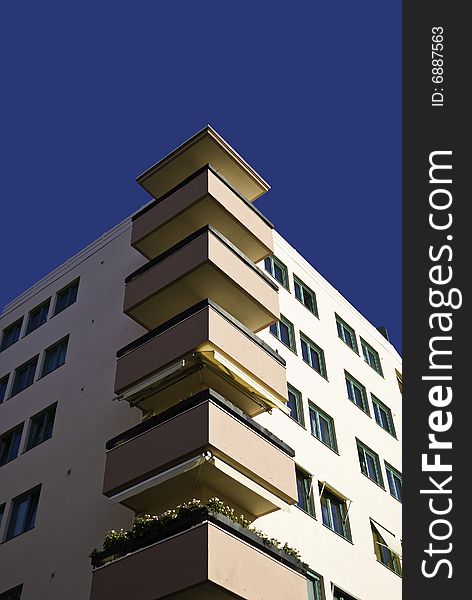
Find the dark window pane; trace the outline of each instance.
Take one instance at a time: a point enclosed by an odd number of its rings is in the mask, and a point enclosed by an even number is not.
[[[20,335],[23,318],[21,318],[3,331],[2,339],[0,346],[0,351],[4,350],[10,346],[18,341]]]
[[[285,323],[281,322],[280,323],[280,340],[286,345],[290,347],[290,338],[289,329]]]
[[[15,371],[15,377],[13,382],[12,391],[12,395],[16,394],[20,392],[30,386],[34,381],[38,357],[36,357],[27,364],[20,367]]]
[[[301,340],[302,355],[303,359],[305,362],[309,363],[309,354],[308,347],[307,343],[303,340]]]
[[[328,422],[325,418],[320,415],[319,418],[320,431],[320,435],[321,439],[325,444],[330,445],[329,423]]]
[[[44,376],[50,373],[64,364],[66,356],[67,349],[68,339],[62,341],[46,351],[41,375]]]
[[[39,500],[39,488],[29,493],[17,498],[12,501],[12,508],[8,526],[6,539],[9,539],[26,531],[33,528],[35,524],[36,513]]]
[[[28,321],[25,334],[29,334],[47,321],[48,314],[49,310],[50,300],[47,301],[47,302],[31,311],[29,315]]]
[[[78,289],[79,282],[77,281],[72,284],[57,294],[54,312],[54,315],[56,315],[75,302],[77,297]]]
[[[264,266],[266,271],[272,274],[272,262],[270,257],[266,257],[264,260]]]
[[[302,301],[302,291],[300,285],[295,281],[294,283],[295,297],[300,301]]]
[[[6,376],[0,380],[0,403],[2,403],[5,398],[7,388],[8,384],[9,376]]]

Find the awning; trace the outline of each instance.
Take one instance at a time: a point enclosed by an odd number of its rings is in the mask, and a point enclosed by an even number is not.
[[[322,491],[325,488],[331,492],[342,500],[346,502],[351,502],[351,499],[347,497],[338,490],[333,486],[327,482],[325,481],[320,481],[320,482],[322,486]]]
[[[371,523],[381,537],[385,542],[385,546],[401,558],[402,556],[402,548],[401,544],[400,539],[395,536],[389,531],[379,524],[372,519],[371,518]]]

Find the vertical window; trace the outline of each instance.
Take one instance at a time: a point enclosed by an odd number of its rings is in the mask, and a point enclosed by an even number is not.
[[[44,360],[41,372],[41,378],[55,370],[61,366],[65,363],[66,353],[67,353],[68,337],[48,348],[45,352]]]
[[[321,580],[320,576],[315,573],[309,570],[306,576],[307,580],[307,584],[308,600],[322,600],[323,596],[322,595],[322,589]]]
[[[384,528],[377,527],[371,520],[372,535],[373,537],[374,549],[377,560],[400,576],[402,575],[402,567],[399,555],[391,548],[389,546],[384,537],[379,530]]]
[[[296,478],[298,498],[297,506],[312,516],[315,516],[314,504],[312,492],[312,476],[297,468],[296,471]]]
[[[56,404],[55,404],[31,418],[29,428],[27,441],[25,449],[26,451],[38,445],[51,438],[52,434],[56,410]]]
[[[320,497],[321,503],[323,524],[346,539],[352,542],[349,520],[347,503],[345,499],[341,498],[329,490],[326,486],[326,484],[320,484]]]
[[[395,370],[396,376],[397,381],[400,392],[402,395],[402,375],[399,371]]]
[[[0,403],[2,403],[6,396],[6,392],[8,384],[9,379],[9,375],[6,375],[0,379]]]
[[[333,419],[312,403],[309,401],[309,409],[311,433],[315,437],[336,452],[337,448]]]
[[[385,465],[390,494],[399,501],[402,502],[402,476],[400,472],[399,472],[386,462],[385,461]]]
[[[367,398],[366,388],[358,381],[351,375],[345,371],[345,378],[348,397],[353,403],[366,413],[370,415],[368,403]]]
[[[288,273],[287,267],[279,260],[274,256],[266,257],[264,262],[265,270],[271,274],[282,286],[289,290],[289,286]]]
[[[325,378],[327,377],[326,367],[324,355],[324,351],[300,331],[300,339],[302,351],[302,357],[305,362]]]
[[[21,318],[11,325],[3,330],[2,335],[0,346],[0,351],[2,351],[9,347],[18,341],[20,334],[23,320],[23,316]]]
[[[53,316],[57,315],[75,302],[77,298],[79,283],[78,279],[61,290],[57,293],[55,303]]]
[[[34,381],[38,359],[38,355],[23,365],[19,367],[15,370],[14,378],[12,388],[11,396],[17,394],[31,385]]]
[[[361,338],[361,342],[362,350],[365,362],[373,369],[378,373],[383,376],[383,373],[378,352],[369,345],[366,341]]]
[[[338,588],[334,587],[333,594],[333,600],[355,600],[354,598]]]
[[[361,472],[380,486],[384,487],[383,479],[381,471],[380,462],[378,454],[357,440],[357,446]]]
[[[318,313],[316,297],[315,292],[294,275],[293,279],[294,283],[294,290],[296,299],[300,301],[311,313],[318,317]]]
[[[40,486],[14,499],[13,498],[11,512],[8,525],[6,539],[10,539],[31,529],[35,526],[35,522],[40,492]]]
[[[290,416],[301,425],[304,426],[303,405],[302,396],[301,392],[289,384],[288,387],[288,399],[287,406],[290,410]]]
[[[354,351],[358,354],[358,349],[356,335],[354,330],[343,320],[337,315],[335,315],[338,335],[339,338]]]
[[[21,599],[22,589],[23,585],[20,585],[5,592],[0,594],[0,600],[19,600]]]
[[[34,309],[29,313],[25,334],[26,335],[37,329],[47,321],[48,313],[49,313],[50,299],[49,299]]]
[[[270,332],[279,340],[293,351],[296,352],[295,337],[293,324],[281,315],[280,320],[270,326]]]
[[[392,414],[390,409],[377,398],[372,394],[371,395],[375,419],[377,423],[385,430],[393,436],[396,437],[395,427],[394,426]]]
[[[0,436],[0,467],[14,459],[18,456],[19,449],[23,430],[23,423]]]

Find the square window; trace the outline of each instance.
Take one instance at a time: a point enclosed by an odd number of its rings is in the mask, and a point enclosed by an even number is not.
[[[400,472],[395,469],[390,465],[386,461],[385,465],[390,494],[400,502],[402,502],[402,476]]]
[[[311,402],[309,402],[309,409],[311,434],[334,451],[337,451],[337,447],[333,419]]]
[[[0,345],[0,352],[6,349],[18,341],[21,331],[23,321],[23,317],[22,317],[8,327],[4,329],[2,333],[2,337]]]
[[[337,315],[335,315],[337,328],[338,336],[341,340],[355,352],[358,354],[358,350],[356,334],[354,330],[342,319]]]
[[[50,299],[49,299],[43,303],[31,311],[30,311],[26,328],[25,335],[27,335],[38,328],[46,322],[48,317],[50,303]]]
[[[9,375],[6,375],[0,379],[0,403],[2,403],[6,396],[7,386],[8,388]]]
[[[23,429],[23,423],[0,436],[0,466],[2,466],[14,459],[18,456]]]
[[[8,540],[29,530],[34,528],[40,493],[40,486],[39,486],[12,500],[12,504],[10,516],[7,529],[6,540]]]
[[[274,256],[266,257],[264,262],[265,270],[269,273],[284,287],[289,291],[289,287],[288,272],[287,267],[278,259]]]
[[[379,457],[378,454],[357,440],[357,444],[358,454],[361,470],[363,474],[383,488],[384,486]]]
[[[280,320],[270,326],[270,331],[276,338],[293,351],[296,352],[294,329],[293,324],[281,315]]]
[[[351,375],[345,371],[345,379],[348,397],[352,402],[367,414],[370,415],[369,407],[368,404],[366,388],[357,380]]]
[[[323,524],[347,540],[352,541],[347,504],[346,500],[338,496],[327,487],[325,483],[320,484],[320,497],[321,503]]]
[[[298,499],[297,506],[307,513],[311,516],[315,516],[314,504],[312,492],[312,476],[298,468],[296,468],[296,479]]]
[[[54,309],[54,316],[61,312],[71,305],[76,302],[78,292],[79,282],[79,278],[61,290],[56,294],[56,297]]]
[[[44,360],[41,372],[41,377],[43,377],[55,370],[64,364],[66,356],[68,343],[68,337],[67,337],[46,350],[44,356]]]
[[[393,417],[390,409],[377,398],[372,394],[371,395],[375,419],[377,423],[386,431],[396,438],[395,426],[394,428]]]
[[[15,371],[11,394],[12,397],[17,394],[33,384],[35,376],[38,359],[38,355],[23,365],[17,368]]]
[[[321,375],[327,379],[326,363],[325,365],[324,351],[316,344],[301,332],[300,333],[300,339],[302,351],[302,357],[305,362]]]
[[[315,292],[294,275],[293,277],[294,285],[294,290],[296,299],[300,301],[311,313],[318,317],[318,313],[316,297]]]
[[[361,345],[364,358],[365,362],[380,375],[383,376],[383,373],[380,361],[380,357],[377,351],[364,340],[361,338]]]
[[[288,383],[288,399],[287,406],[290,410],[290,416],[301,425],[304,426],[303,405],[302,397],[302,393]]]
[[[56,409],[56,403],[54,405],[39,413],[31,418],[29,428],[27,441],[25,449],[26,451],[42,443],[52,437],[52,433],[54,424]]]

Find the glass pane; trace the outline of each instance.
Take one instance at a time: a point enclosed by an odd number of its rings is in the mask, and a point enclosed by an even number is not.
[[[369,454],[365,452],[365,458],[367,470],[368,475],[372,480],[377,481],[377,477],[376,466],[374,458]]]
[[[300,301],[302,301],[302,291],[300,285],[295,281],[294,283],[295,297]]]
[[[306,290],[304,290],[304,303],[305,305],[310,311],[314,313],[315,311],[314,306],[314,302],[312,294]]]
[[[310,425],[312,434],[319,439],[321,437],[320,436],[317,419],[317,415],[316,411],[312,408],[310,406],[309,414],[310,412]]]
[[[331,528],[331,525],[329,512],[329,508],[327,504],[326,499],[322,498],[321,501],[322,513],[322,517],[323,523],[327,526]]]
[[[291,346],[290,341],[290,334],[288,326],[284,323],[282,322],[281,321],[279,325],[280,329],[280,340],[286,345],[290,347]]]
[[[294,417],[296,413],[296,398],[294,393],[290,390],[288,390],[288,397],[287,406],[290,410],[290,413],[292,417]]]
[[[331,445],[330,434],[329,422],[323,417],[320,414],[319,418],[320,434],[320,438],[325,444],[330,445]]]
[[[361,407],[359,408],[364,408],[363,396],[362,392],[357,386],[353,386],[354,390],[354,400],[357,406]]]
[[[278,337],[278,323],[272,323],[274,324],[270,325],[270,331],[274,336]]]
[[[12,537],[18,535],[24,531],[25,523],[27,515],[28,505],[28,498],[25,498],[20,501],[16,502],[14,505],[11,519],[8,533],[8,537]]]
[[[309,363],[309,352],[307,343],[303,340],[301,340],[302,356],[304,361],[308,363]]]
[[[311,362],[311,366],[316,370],[321,373],[321,368],[319,356],[317,352],[317,351],[312,348],[310,348]]]
[[[264,266],[266,271],[272,274],[272,262],[270,257],[266,257],[264,261]]]
[[[278,281],[282,284],[284,284],[284,274],[280,266],[274,263],[274,276],[277,281]]]

